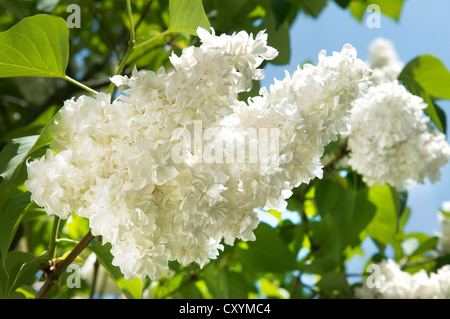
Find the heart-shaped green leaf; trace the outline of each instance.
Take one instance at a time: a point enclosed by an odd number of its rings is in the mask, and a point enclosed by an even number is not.
[[[66,22],[61,18],[49,15],[41,14],[25,18],[9,29],[0,34],[0,78],[10,77],[27,76],[57,77],[64,78],[69,56],[69,31]]]

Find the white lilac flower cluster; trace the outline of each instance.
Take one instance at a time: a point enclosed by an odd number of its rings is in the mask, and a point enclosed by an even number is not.
[[[409,185],[417,183],[423,183],[426,177],[432,182],[440,179],[439,169],[450,160],[450,147],[445,139],[445,135],[430,128],[429,119],[423,111],[427,106],[421,98],[412,94],[401,84],[395,79],[401,70],[401,65],[391,45],[385,40],[376,40],[371,46],[371,60],[369,64],[373,69],[372,84],[364,97],[355,101],[355,106],[350,120],[351,130],[348,141],[348,145],[351,152],[349,163],[353,168],[363,176],[363,180],[370,186],[377,184],[389,184],[401,189]]]
[[[404,64],[399,58],[392,42],[386,39],[382,38],[376,38],[370,43],[369,48],[369,61],[367,62],[369,66],[373,71],[373,73],[371,77],[371,81],[376,85],[396,80],[403,68]]]
[[[93,235],[101,235],[104,241],[112,244],[113,264],[119,266],[126,278],[141,277],[159,278],[168,267],[168,261],[176,260],[183,264],[194,262],[202,265],[217,256],[223,239],[226,244],[232,245],[236,239],[255,240],[253,232],[259,222],[255,209],[262,207],[283,209],[293,187],[322,175],[321,157],[327,144],[347,129],[347,120],[353,102],[368,85],[369,71],[364,62],[356,58],[356,50],[348,44],[330,57],[321,51],[318,66],[306,65],[267,90],[263,89],[260,96],[250,99],[248,104],[237,100],[237,93],[250,90],[253,81],[263,78],[263,70],[257,68],[265,60],[273,59],[278,52],[267,45],[267,35],[262,31],[254,37],[245,32],[217,36],[202,29],[197,29],[202,45],[184,49],[181,56],[171,55],[172,71],[133,71],[131,77],[116,76],[111,80],[116,84],[130,87],[111,103],[110,96],[100,93],[95,98],[83,96],[65,102],[58,121],[55,140],[45,156],[28,163],[28,179],[25,184],[32,194],[32,199],[49,213],[65,218],[73,212],[89,219]],[[232,149],[247,151],[237,159],[229,155]],[[260,149],[268,144],[272,145],[267,153]],[[269,134],[272,129],[278,134]]]
[[[444,252],[449,253],[450,253],[450,218],[448,214],[450,214],[450,201],[449,201],[442,203],[442,211],[445,213],[439,212],[438,215],[438,220],[441,226],[441,232],[439,235],[439,240],[438,245]]]
[[[378,276],[364,281],[362,287],[355,288],[355,294],[357,298],[366,299],[372,299],[376,298],[381,299],[450,299],[450,265],[446,265],[438,269],[437,272],[432,272],[428,275],[426,271],[422,268],[418,273],[411,274],[402,270],[399,264],[389,258],[378,264],[379,269],[370,276]]]

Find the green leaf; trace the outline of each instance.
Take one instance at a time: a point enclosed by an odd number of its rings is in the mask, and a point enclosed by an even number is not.
[[[269,298],[285,299],[289,298],[289,294],[285,289],[277,287],[274,283],[265,278],[261,278],[259,281],[261,293]]]
[[[237,253],[240,259],[249,267],[254,271],[269,272],[283,272],[297,269],[296,255],[288,249],[287,245],[275,230],[274,228],[264,223],[260,223],[258,227],[255,231],[256,241],[251,242],[247,242],[248,249],[238,249]]]
[[[179,297],[183,299],[202,299],[202,294],[194,282],[191,283],[186,285],[176,293],[175,292],[174,297],[178,297],[178,293],[179,295]]]
[[[369,189],[369,200],[375,205],[376,209],[375,216],[367,227],[366,230],[368,235],[384,246],[386,245],[394,239],[397,232],[397,211],[390,187],[386,185],[384,186],[374,186]]]
[[[350,0],[334,0],[339,6],[343,8],[347,8],[350,2]]]
[[[214,298],[219,299],[225,299],[229,298],[229,294],[227,277],[225,272],[223,269],[219,268],[217,264],[211,263],[203,272],[203,279],[209,291]]]
[[[18,288],[16,289],[14,293],[22,295],[24,299],[35,299],[35,295],[37,294],[36,290],[35,290],[30,286],[25,285],[24,287]]]
[[[301,0],[301,3],[305,11],[311,15],[315,18],[317,18],[327,4],[327,0]]]
[[[366,11],[368,6],[372,4],[375,4],[379,6],[382,13],[387,16],[392,18],[398,22],[403,4],[403,0],[352,0],[349,4],[350,10],[354,17],[361,21]]]
[[[8,30],[0,33],[0,77],[36,76],[64,78],[69,56],[69,31],[66,22],[61,18],[48,15],[37,15],[25,18]]]
[[[351,289],[350,288],[346,279],[345,275],[341,273],[332,272],[328,272],[324,274],[323,274],[320,281],[316,285],[322,290],[330,291],[337,290],[349,291]]]
[[[411,255],[412,256],[418,256],[422,255],[427,252],[431,250],[436,250],[436,246],[439,240],[439,238],[437,237],[432,237],[422,243],[421,244]]]
[[[436,102],[434,102],[434,106],[437,114],[441,123],[442,127],[442,132],[445,134],[447,134],[447,121],[446,114],[443,109],[436,104]]]
[[[202,0],[169,0],[169,13],[170,17],[169,30],[176,30],[180,32],[184,32],[188,33],[192,35],[197,35],[196,33],[197,27],[201,27],[205,29],[209,30],[210,24],[203,7]]]
[[[361,238],[361,233],[373,219],[375,212],[375,208],[368,198],[368,190],[365,188],[358,189],[348,188],[344,188],[338,180],[332,179],[324,179],[317,184],[315,194],[315,201],[321,220],[316,223],[310,223],[310,227],[312,231],[312,239],[311,247],[313,254],[312,262],[302,265],[302,270],[311,273],[323,274],[334,271],[344,260],[346,247],[354,247],[360,244]]]
[[[422,55],[409,62],[404,68],[398,78],[411,93],[421,97],[428,106],[425,110],[425,113],[429,116],[431,120],[441,132],[446,132],[446,121],[445,114],[434,102],[435,99],[450,99],[450,73],[443,63],[436,57],[429,55]]]
[[[159,284],[155,286],[152,290],[152,297],[156,299],[160,299],[170,297],[174,297],[173,292],[177,291],[178,287],[179,287],[189,280],[184,277],[188,277],[182,272],[177,272],[173,277],[169,278],[164,278],[160,280]],[[189,286],[191,285],[190,283]]]
[[[1,150],[0,155],[0,177],[3,177],[8,187],[9,188],[17,177],[23,164],[24,164],[26,160],[32,153],[45,146],[49,146],[53,138],[52,128],[55,126],[55,120],[59,114],[58,112],[47,125],[39,136],[37,135],[18,138],[14,139]]]
[[[38,135],[33,135],[35,136],[30,136],[13,139],[10,143],[5,146],[0,153],[0,176],[5,180],[8,187],[10,187],[12,183],[17,176],[20,170],[21,164],[23,164],[39,137]]]
[[[399,76],[399,80],[403,82],[409,83],[410,81],[414,81],[419,84],[422,89],[433,99],[450,99],[450,73],[444,64],[436,57],[429,55],[422,55],[415,58],[406,65]]]
[[[450,265],[450,253],[444,255],[439,257],[436,261],[436,270],[446,265]]]
[[[401,220],[402,216],[405,211],[408,194],[407,191],[400,191],[400,192],[394,187],[390,186],[389,185],[394,202],[397,214],[397,232],[399,232],[401,224]]]
[[[0,217],[0,252],[2,259],[2,264],[5,264],[5,257],[7,253],[16,232],[19,225],[25,209],[30,203],[30,192],[26,192],[18,195],[13,196],[8,199],[2,209]]]
[[[341,235],[337,227],[332,225],[332,219],[327,219],[316,223],[309,223],[313,233],[312,242],[309,251],[313,253],[312,262],[309,259],[307,263],[304,262],[305,258],[301,261],[301,271],[309,273],[321,274],[332,271],[342,263],[342,253],[343,247]]]
[[[272,12],[267,12],[266,16],[263,21],[260,27],[262,29],[266,29],[267,34],[269,34],[268,39],[268,45],[276,48],[279,52],[278,56],[274,59],[269,62],[275,65],[279,65],[288,64],[290,60],[290,53],[291,55],[290,46],[290,37],[289,28],[286,24],[282,24],[277,27],[276,18]]]
[[[272,10],[276,19],[276,28],[278,28],[286,19],[292,9],[292,2],[291,2],[287,0],[269,0],[269,3]]]
[[[255,291],[255,287],[249,284],[244,276],[240,273],[233,271],[227,271],[226,274],[228,288],[229,298],[236,299],[244,299],[248,298],[248,292]]]
[[[418,82],[416,82],[413,78],[405,76],[402,72],[399,77],[399,79],[406,88],[413,94],[422,98],[424,103],[428,105],[425,109],[425,113],[429,116],[431,121],[435,124],[439,131],[444,132],[444,126],[442,122],[434,102],[429,95]]]
[[[7,298],[13,289],[11,289],[16,281],[23,282],[23,277],[19,278],[20,276],[20,272],[24,264],[31,262],[35,259],[34,255],[26,252],[18,251],[8,251],[4,259],[3,257],[1,261],[4,261],[4,268],[7,274],[7,279],[3,286],[3,293],[5,298]],[[35,274],[37,272],[37,268],[36,270]]]
[[[48,256],[46,252],[44,254],[29,260],[24,263],[20,268],[15,279],[11,285],[10,291],[13,291],[30,281],[35,277],[36,273],[40,270],[39,266],[44,263],[48,261]]]
[[[361,232],[370,222],[374,216],[375,212],[375,208],[368,198],[368,189],[362,189],[356,190],[343,188],[338,181],[322,180],[318,185],[316,191],[316,204],[323,221],[331,229],[336,228],[344,248],[348,244],[354,244],[359,242],[359,236]]]
[[[22,126],[9,132],[2,137],[0,137],[0,142],[7,143],[13,139],[21,137],[35,135],[39,135],[50,121],[61,106],[54,105],[49,107],[43,112],[34,120],[30,123],[25,126]]]
[[[121,272],[119,267],[113,265],[112,263],[113,257],[110,251],[112,246],[108,243],[104,245],[102,245],[99,243],[94,246],[90,247],[92,251],[96,254],[100,262],[107,272],[126,296],[127,298],[134,299],[140,299],[142,296],[142,279],[136,278],[130,280],[126,280]]]
[[[278,228],[279,228],[280,237],[284,240],[288,247],[293,253],[297,254],[299,250],[302,246],[304,239],[304,230],[302,225],[297,225],[293,224],[290,220],[283,220]]]
[[[73,240],[81,240],[90,229],[89,224],[89,220],[86,218],[80,216],[75,213],[73,213],[69,218],[64,228],[67,230],[67,237]]]

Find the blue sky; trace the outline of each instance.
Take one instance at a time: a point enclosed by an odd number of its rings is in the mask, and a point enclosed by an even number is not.
[[[289,65],[275,66],[270,64],[265,67],[266,76],[262,83],[263,87],[271,84],[274,78],[283,79],[285,69],[292,73],[298,65],[309,59],[317,64],[317,54],[324,48],[329,55],[332,51],[339,51],[345,43],[350,43],[358,50],[358,57],[364,60],[368,60],[368,44],[377,37],[385,37],[393,42],[400,58],[405,63],[422,54],[430,54],[439,58],[446,66],[450,68],[450,20],[448,16],[450,12],[450,1],[440,0],[421,1],[417,0],[409,0],[404,3],[399,22],[383,15],[381,17],[381,25],[379,29],[366,27],[367,13],[362,22],[357,21],[351,14],[349,10],[343,10],[331,0],[317,20],[300,13],[291,29],[291,60]],[[411,218],[406,226],[406,232],[424,232],[431,235],[440,229],[436,215],[437,210],[441,207],[441,203],[450,199],[450,164],[441,169],[442,177],[441,181],[432,184],[428,182],[424,185],[417,185],[409,189],[408,205],[412,210]],[[446,113],[450,115],[450,103],[446,101],[438,103]]]

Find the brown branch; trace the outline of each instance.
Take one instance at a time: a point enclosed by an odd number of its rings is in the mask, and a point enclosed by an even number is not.
[[[47,274],[47,279],[44,284],[34,298],[39,299],[43,299],[54,285],[57,283],[59,278],[67,268],[92,240],[96,237],[89,231],[86,235],[75,247],[63,261],[55,265],[51,265],[51,266]]]

